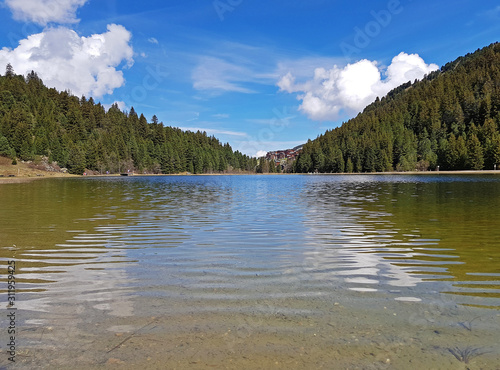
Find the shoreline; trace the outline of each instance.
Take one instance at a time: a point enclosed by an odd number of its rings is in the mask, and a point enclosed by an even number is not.
[[[214,173],[196,174],[188,173],[166,174],[132,174],[122,177],[151,177],[158,176],[162,177],[169,176],[269,176],[275,176],[300,175],[317,176],[347,176],[351,175],[355,176],[378,175],[426,175],[500,175],[500,170],[458,170],[456,171],[415,171],[399,172],[395,171],[387,172],[376,172],[354,173]],[[90,175],[84,176],[72,175],[78,177],[89,177],[93,178],[98,177],[121,177],[121,174],[110,174],[108,175],[105,174],[101,175]]]
[[[0,177],[0,184],[24,183],[25,183],[37,180],[52,178],[77,178],[81,176],[61,173],[48,173],[41,175],[23,175],[11,177]]]
[[[500,175],[500,170],[466,170],[446,171],[415,171],[399,172],[395,171],[385,172],[377,172],[355,173],[311,173],[307,175],[442,175],[457,175],[461,174],[466,175]]]
[[[406,176],[423,175],[423,176],[438,175],[500,175],[500,170],[459,170],[457,171],[419,171],[397,172],[396,171],[386,172],[354,173],[263,173],[223,173],[201,174],[177,173],[179,174],[131,174],[127,176],[121,176],[120,174],[86,175],[74,175],[65,173],[45,172],[38,171],[34,174],[16,175],[12,177],[0,177],[0,184],[19,183],[24,183],[36,180],[51,178],[97,178],[101,177],[105,178],[112,177],[150,177],[159,176],[163,177],[172,176],[269,176],[267,175],[276,176],[296,175],[309,176],[370,176],[374,175],[379,176]]]

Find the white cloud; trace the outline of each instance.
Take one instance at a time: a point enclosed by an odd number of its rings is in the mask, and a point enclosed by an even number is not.
[[[257,152],[254,157],[259,158],[263,157],[267,155],[267,151],[266,151],[261,150]]]
[[[41,33],[32,35],[21,41],[16,49],[3,48],[0,52],[0,65],[11,63],[16,73],[24,74],[34,69],[47,86],[62,90],[68,89],[77,96],[84,95],[98,97],[112,93],[114,89],[122,86],[125,82],[122,71],[118,69],[133,66],[133,49],[129,43],[131,39],[131,33],[122,26],[112,24],[107,26],[107,32],[86,37],[81,37],[74,31],[64,27],[50,28]]]
[[[149,42],[153,44],[159,44],[159,42],[156,38],[152,37],[148,39],[148,43]]]
[[[375,61],[362,60],[356,63],[341,68],[335,65],[332,69],[316,68],[313,79],[302,83],[297,83],[294,75],[290,72],[283,76],[277,84],[281,91],[292,93],[298,93],[297,99],[302,101],[299,109],[311,119],[321,121],[336,120],[340,118],[342,114],[354,114],[360,111],[378,97],[384,96],[391,90],[405,82],[421,79],[424,75],[439,68],[434,64],[426,64],[420,55],[401,53],[394,57],[391,64],[386,70],[384,79],[382,79],[381,70]]]
[[[28,21],[33,22],[44,26],[51,22],[67,24],[72,23],[77,23],[76,13],[77,9],[85,4],[89,0],[5,0],[5,4],[10,8],[15,20]]]

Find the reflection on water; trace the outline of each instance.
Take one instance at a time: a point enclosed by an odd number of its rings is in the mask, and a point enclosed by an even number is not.
[[[429,367],[428,359],[440,368],[455,367],[457,359],[448,346],[471,346],[488,349],[475,359],[486,368],[499,359],[499,350],[488,347],[498,338],[500,297],[500,227],[500,179],[492,176],[227,176],[102,178],[51,180],[0,186],[0,260],[17,260],[17,308],[23,312],[18,325],[25,328],[22,346],[54,351],[62,362],[50,362],[41,353],[24,359],[28,367],[40,363],[64,366],[78,354],[84,368],[105,365],[112,355],[125,349],[116,336],[126,332],[125,341],[148,336],[148,344],[176,348],[169,356],[150,355],[181,367],[202,367],[211,355],[215,362],[233,355],[230,367],[265,367],[274,362],[300,368],[320,365],[389,366],[388,353],[396,367],[405,366],[425,349],[421,365]],[[189,342],[198,340],[197,353],[177,346],[180,338]],[[130,364],[142,357],[146,342],[141,341],[136,354],[128,353]],[[2,302],[6,302],[6,277],[2,274]],[[322,340],[313,345],[308,335]]]
[[[319,250],[312,258],[315,264],[330,270],[332,275],[343,278],[351,290],[372,291],[386,291],[397,294],[404,292],[418,296],[406,300],[419,300],[435,292],[459,294],[458,303],[495,307],[500,305],[500,272],[498,263],[500,255],[497,241],[500,237],[500,218],[497,211],[500,204],[500,191],[497,179],[485,177],[386,177],[361,176],[357,177],[337,177],[316,181],[307,189],[308,209],[308,234]]]

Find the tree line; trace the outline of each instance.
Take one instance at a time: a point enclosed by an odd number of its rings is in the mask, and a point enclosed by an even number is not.
[[[337,173],[427,170],[472,170],[493,169],[500,164],[500,44],[496,43],[459,58],[425,77],[420,81],[409,82],[398,87],[368,106],[356,117],[308,142],[294,164],[294,172],[304,173],[308,172]]]
[[[47,88],[37,74],[33,71],[26,76],[16,75],[9,63],[6,68],[5,75],[0,77],[0,155],[12,158],[14,164],[18,160],[28,161],[44,155],[62,167],[67,168],[70,173],[81,174],[85,171],[117,173],[130,170],[142,173],[168,174],[186,172],[199,174],[247,171],[255,171],[257,160],[232,149],[228,143],[223,144],[213,136],[209,136],[204,132],[185,132],[177,128],[166,126],[154,116],[149,123],[143,114],[139,115],[132,106],[129,112],[122,112],[116,104],[108,110],[91,98],[73,96],[69,91],[60,92],[53,88]]]

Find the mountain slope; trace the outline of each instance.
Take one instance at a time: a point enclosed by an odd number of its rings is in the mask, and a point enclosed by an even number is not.
[[[222,145],[215,137],[210,137],[205,133],[184,132],[176,128],[166,127],[154,117],[150,123],[143,115],[138,115],[132,107],[129,113],[122,112],[115,104],[107,112],[100,103],[96,104],[92,98],[78,98],[66,92],[61,92],[47,88],[33,71],[26,77],[15,75],[9,65],[4,76],[0,76],[0,155],[23,160],[31,160],[38,156],[48,156],[50,162],[55,161],[61,167],[67,167],[71,173],[80,174],[86,171],[117,173],[129,170],[150,173],[178,173],[182,172],[201,173],[248,170],[253,171],[257,165],[256,160],[233,151],[229,144]]]
[[[391,91],[383,98],[367,106],[363,112],[340,127],[330,130],[304,146],[303,151],[295,163],[294,172],[381,172],[395,170],[401,171],[434,169],[438,166],[442,170],[493,169],[496,163],[500,164],[500,44],[496,43],[451,62],[417,82],[409,82]]]

